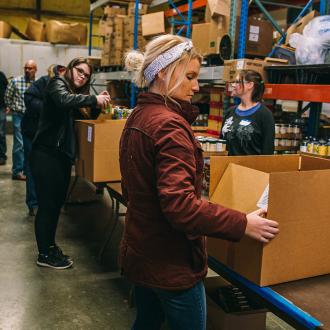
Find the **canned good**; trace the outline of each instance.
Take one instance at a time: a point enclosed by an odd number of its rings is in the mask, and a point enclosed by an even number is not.
[[[275,147],[279,145],[279,139],[275,139],[274,141],[274,145]]]
[[[292,132],[293,134],[293,126],[292,125],[288,125],[287,128],[287,133],[291,134]]]
[[[284,145],[288,146],[292,146],[292,140],[288,139],[286,139],[286,144]]]
[[[214,152],[217,151],[217,140],[215,139],[210,139],[209,144],[209,150],[210,152]]]

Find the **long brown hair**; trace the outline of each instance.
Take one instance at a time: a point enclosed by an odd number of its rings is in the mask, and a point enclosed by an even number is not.
[[[91,76],[93,71],[92,67],[86,58],[80,57],[72,59],[68,65],[67,65],[65,74],[64,75],[65,80],[68,82],[72,91],[77,94],[89,94],[90,90],[90,86]],[[90,72],[90,74],[88,79],[84,85],[78,88],[74,86],[73,74],[72,72],[73,68],[83,63],[89,66]]]
[[[244,81],[248,82],[252,82],[255,84],[254,85],[251,97],[253,102],[258,102],[262,101],[263,94],[265,89],[265,85],[261,75],[257,72],[253,70],[241,70],[239,73],[239,79],[240,79],[243,90],[244,90]]]

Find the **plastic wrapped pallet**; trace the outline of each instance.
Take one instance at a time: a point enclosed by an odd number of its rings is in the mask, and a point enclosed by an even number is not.
[[[72,44],[79,45],[86,45],[87,37],[87,28],[86,24],[78,23],[65,23],[55,20],[49,20],[46,24],[46,32],[47,40],[52,43]]]

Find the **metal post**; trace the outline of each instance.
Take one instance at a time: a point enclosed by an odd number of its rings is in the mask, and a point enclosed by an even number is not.
[[[139,12],[139,0],[135,0],[135,7],[134,26],[134,48],[135,50],[138,49],[138,30]],[[134,83],[132,81],[131,83],[131,87],[130,104],[130,108],[134,108],[136,101],[136,94],[135,96],[136,91],[136,87]]]
[[[249,1],[247,0],[242,0],[241,11],[240,26],[238,42],[238,58],[244,58],[245,54],[246,38],[246,34],[248,18],[248,11]]]
[[[261,2],[258,0],[254,0],[254,1],[259,8],[265,16],[270,22],[277,31],[285,38],[285,34],[282,30],[281,28],[268,12]]]
[[[90,14],[89,31],[89,38],[88,51],[88,55],[91,56],[92,46],[92,38],[93,22],[93,11],[91,11]]]
[[[316,103],[314,102],[310,104],[309,116],[308,121],[308,135],[316,137],[318,135],[320,119],[320,115],[322,110],[322,103]]]
[[[230,58],[233,59],[234,57],[235,44],[236,32],[236,26],[237,8],[237,0],[232,0],[231,2],[230,13],[230,17],[229,34],[231,42],[231,46],[232,45]]]
[[[189,38],[191,38],[191,32],[192,16],[192,0],[188,0],[188,19],[186,23],[187,23],[186,37]]]
[[[41,4],[42,0],[36,0],[36,18],[37,20],[41,20]]]

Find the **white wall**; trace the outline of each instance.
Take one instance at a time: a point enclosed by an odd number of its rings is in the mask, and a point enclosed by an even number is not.
[[[23,74],[23,68],[26,61],[32,59],[36,61],[38,68],[37,77],[47,74],[47,69],[50,64],[59,64],[66,65],[74,58],[79,56],[88,57],[88,47],[84,46],[67,45],[57,44],[59,45],[54,45],[47,42],[37,42],[20,40],[2,39],[0,37],[0,71],[4,72],[7,77],[11,77]],[[92,49],[92,56],[101,56],[101,50],[97,49]]]

